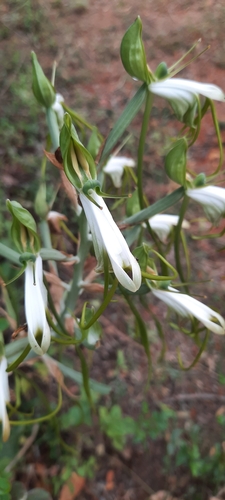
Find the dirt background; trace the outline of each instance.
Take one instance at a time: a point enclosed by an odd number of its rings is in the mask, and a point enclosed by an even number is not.
[[[201,39],[200,50],[209,45],[210,49],[181,73],[183,77],[215,83],[225,90],[225,7],[222,1],[205,0],[155,1],[114,0],[78,1],[44,0],[25,2],[21,0],[0,3],[1,25],[1,50],[0,61],[2,69],[1,85],[2,115],[1,119],[4,141],[0,147],[2,162],[3,197],[15,197],[19,201],[28,195],[27,208],[29,208],[29,169],[41,161],[43,143],[46,131],[44,119],[40,114],[38,123],[31,125],[35,141],[30,139],[31,110],[26,107],[26,99],[31,97],[24,89],[26,85],[30,92],[31,81],[29,71],[31,50],[35,51],[46,74],[50,77],[53,60],[57,60],[56,90],[64,95],[65,102],[93,123],[97,124],[103,136],[107,136],[115,121],[138,86],[124,71],[119,55],[122,35],[139,14],[143,23],[143,36],[148,62],[153,71],[162,60],[170,66],[184,54],[196,40]],[[151,316],[143,307],[141,313],[150,331],[153,374],[149,388],[143,392],[147,378],[147,363],[142,347],[127,335],[127,326],[130,322],[129,312],[125,304],[119,319],[115,307],[111,306],[102,319],[104,334],[101,348],[95,352],[92,361],[91,376],[100,381],[114,385],[114,398],[122,407],[125,415],[136,416],[142,401],[147,399],[152,409],[158,408],[161,402],[168,404],[180,414],[182,428],[190,418],[202,426],[206,443],[210,432],[218,440],[222,439],[214,425],[216,412],[224,403],[225,391],[218,378],[219,374],[224,374],[224,340],[212,335],[208,347],[197,366],[189,372],[179,371],[176,350],[179,346],[185,367],[190,364],[199,349],[191,341],[168,327],[165,307],[153,300],[152,309],[163,321],[166,328],[167,349],[164,362],[156,364],[161,348]],[[165,476],[162,466],[166,443],[158,440],[148,449],[128,445],[122,453],[117,453],[106,441],[102,458],[98,456],[98,469],[94,480],[86,481],[77,500],[143,500],[149,498],[161,500],[164,496],[150,497],[152,493],[165,490],[180,498],[191,498],[185,496],[193,481],[186,471]],[[154,108],[145,153],[145,167],[146,193],[150,204],[174,189],[173,184],[164,179],[162,157],[170,136],[176,133],[177,126],[170,110],[161,103],[157,113]],[[193,275],[201,284],[195,288],[196,294],[225,314],[224,295],[224,238],[216,241],[204,240],[193,244],[190,234],[191,255],[193,254]],[[189,166],[197,171],[210,172],[218,159],[217,145],[211,118],[205,118],[199,140],[190,153]],[[30,484],[25,472],[18,475],[29,486],[44,486],[53,472],[46,463],[42,469],[43,460],[37,459],[32,451],[29,456],[29,467],[33,467],[33,475]],[[129,143],[129,153],[135,156],[141,117],[137,116],[130,128],[132,138]],[[130,370],[116,374],[117,349],[123,349],[125,358],[129,363]],[[225,109],[218,103],[217,110],[224,142],[225,138]],[[208,485],[199,484],[200,499],[209,499],[214,494]],[[196,207],[191,205],[189,217],[195,219]],[[7,122],[17,124],[16,132],[12,132]],[[210,276],[212,280],[207,285],[207,293],[202,283]],[[98,438],[93,439],[93,449],[98,449]],[[26,81],[21,91],[20,86],[23,73]],[[63,500],[70,499],[68,492]],[[224,186],[222,174],[219,181]],[[203,223],[203,230],[210,226]],[[156,132],[158,123],[161,128]]]

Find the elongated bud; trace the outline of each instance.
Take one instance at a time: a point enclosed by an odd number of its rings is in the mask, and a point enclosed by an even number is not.
[[[33,51],[31,54],[32,59],[33,73],[32,89],[35,97],[40,104],[46,108],[51,107],[55,101],[56,94],[52,85],[47,78],[44,73],[37,59],[36,55]]]
[[[205,185],[206,183],[206,177],[205,173],[201,173],[199,174],[198,174],[194,181],[194,183],[193,183],[195,188],[201,187]]]
[[[93,158],[89,152],[83,145],[80,141],[77,134],[76,130],[72,123],[70,115],[67,112],[64,117],[64,124],[61,130],[60,135],[60,144],[61,152],[63,160],[63,164],[65,173],[71,183],[72,183],[79,191],[82,187],[88,180],[96,178],[96,172],[95,163]]]
[[[88,142],[87,148],[90,153],[95,160],[97,156],[101,145],[101,141],[99,139],[98,135],[97,128],[95,127],[92,132],[92,133]]]
[[[149,69],[146,60],[146,56],[144,47],[142,39],[142,23],[140,17],[138,16],[134,23],[129,27],[124,36],[121,43],[120,53],[122,62],[125,69],[130,76],[136,79],[140,80],[149,84],[151,80],[150,75]]]
[[[165,162],[165,169],[167,174],[169,178],[180,185],[185,186],[186,182],[186,160],[187,146],[187,142],[185,138],[180,138],[182,139],[177,140],[174,146],[169,152],[166,157]]]
[[[8,208],[12,215],[13,219],[11,230],[11,235],[14,242],[16,246],[21,253],[25,252],[38,253],[40,249],[40,243],[38,235],[36,231],[36,224],[32,216],[29,211],[22,207],[20,203],[13,201],[7,200],[6,204]]]
[[[157,67],[155,71],[155,76],[156,76],[158,80],[164,79],[167,75],[168,77],[168,68],[165,62],[161,62]]]
[[[42,219],[45,219],[48,213],[49,209],[48,205],[46,201],[46,184],[43,182],[42,182],[39,187],[35,198],[34,206],[36,214]]]

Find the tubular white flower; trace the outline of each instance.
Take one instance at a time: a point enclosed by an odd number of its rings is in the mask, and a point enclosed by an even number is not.
[[[58,93],[56,93],[56,96],[55,101],[52,106],[52,108],[55,112],[56,113],[59,126],[60,130],[62,128],[63,124],[64,115],[64,111],[63,107],[61,103],[64,102],[64,99],[62,95]]]
[[[184,317],[195,317],[205,325],[207,329],[217,334],[225,334],[225,321],[223,317],[219,314],[207,306],[196,299],[186,294],[181,293],[177,290],[169,286],[167,290],[157,289],[152,289],[152,293],[159,299],[166,303],[168,307],[172,308],[178,314]]]
[[[6,359],[3,355],[0,360],[0,421],[2,421],[2,433],[3,441],[5,442],[9,438],[10,432],[10,425],[6,407],[6,402],[7,404],[10,400],[10,396],[8,380],[8,373],[6,372],[7,366],[7,361]]]
[[[47,291],[43,282],[43,275],[42,260],[40,256],[37,256],[35,263],[29,261],[25,270],[25,312],[28,329],[28,337],[30,345],[35,352],[40,355],[44,354],[49,348],[51,338],[50,329],[46,318],[47,296]],[[38,344],[36,337],[39,332],[42,336],[41,345]]]
[[[186,192],[187,196],[188,196],[199,203],[203,206],[207,216],[211,222],[217,222],[225,213],[225,189],[221,187],[215,186],[203,186],[203,187],[191,189],[191,188],[187,189]]]
[[[148,221],[152,229],[157,235],[162,242],[166,242],[167,239],[172,227],[177,225],[179,220],[179,216],[175,215],[165,214],[157,214],[149,219]],[[184,219],[182,223],[182,229],[189,228],[190,225],[187,220]]]
[[[112,156],[107,163],[103,169],[104,172],[110,176],[115,187],[117,188],[121,187],[122,183],[122,178],[123,172],[125,167],[135,167],[135,163],[133,159],[121,156],[122,157],[116,156]]]
[[[199,94],[204,96],[212,100],[225,101],[225,96],[223,91],[217,86],[213,84],[203,83],[193,81],[179,78],[168,79],[155,82],[152,82],[148,87],[151,92],[155,94],[168,99],[172,99],[185,100],[190,104],[194,103],[194,96]]]
[[[120,283],[127,289],[134,292],[140,288],[141,282],[141,271],[138,263],[130,251],[128,246],[123,236],[112,217],[102,197],[96,194],[95,190],[89,190],[90,195],[102,209],[99,208],[85,196],[82,192],[79,194],[90,228],[92,235],[94,248],[98,264],[97,269],[99,271],[104,269],[104,254],[108,255],[114,273]],[[124,269],[131,270],[132,278],[131,278]]]

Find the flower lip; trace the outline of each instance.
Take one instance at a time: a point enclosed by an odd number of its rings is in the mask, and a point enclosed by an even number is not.
[[[225,101],[225,95],[223,91],[217,86],[213,84],[204,83],[196,82],[192,80],[177,78],[169,78],[161,81],[153,82],[148,87],[150,91],[158,95],[169,99],[176,98],[183,98],[179,93],[184,92],[191,105],[192,99],[191,95],[196,94],[200,94],[210,99],[221,101]]]
[[[186,294],[181,293],[177,290],[169,286],[167,290],[156,289],[152,289],[152,293],[158,298],[163,301],[176,312],[182,316],[187,317],[195,317],[204,324],[206,328],[217,334],[225,334],[225,321],[223,317],[215,311],[210,308],[196,299]]]
[[[165,214],[156,214],[156,215],[150,218],[149,221],[150,226],[154,232],[158,235],[159,239],[163,242],[165,242],[172,228],[172,227],[177,225],[179,221],[179,216],[177,215]],[[182,224],[182,228],[185,229],[190,227],[190,225],[188,221],[187,220],[183,220]]]
[[[188,188],[186,191],[187,196],[188,196],[195,201],[203,205],[207,216],[211,222],[217,222],[220,218],[225,212],[225,189],[221,187],[215,186],[204,186],[197,188]]]
[[[100,209],[93,203],[81,192],[79,195],[91,230],[95,252],[98,264],[97,270],[101,272],[104,268],[104,254],[108,255],[112,268],[119,282],[127,289],[133,292],[137,291],[140,287],[141,283],[141,271],[138,263],[130,251],[126,241],[112,217],[104,201],[94,190],[90,190],[89,194],[101,208]],[[131,270],[131,277],[127,274],[126,269]]]
[[[112,156],[108,161],[104,167],[103,170],[106,174],[110,175],[113,183],[116,188],[117,188],[121,187],[122,183],[121,181],[122,179],[123,172],[125,167],[135,167],[135,163],[133,159],[125,157],[126,156]]]
[[[34,264],[29,261],[25,270],[25,313],[28,326],[28,336],[29,342],[32,348],[37,354],[42,355],[47,351],[50,344],[51,337],[50,330],[46,317],[47,299],[47,291],[43,282],[42,258],[38,255]],[[39,345],[36,339],[37,334],[41,332],[42,334],[41,345]]]

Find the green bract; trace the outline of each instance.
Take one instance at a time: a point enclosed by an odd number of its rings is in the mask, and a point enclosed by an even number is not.
[[[177,140],[174,146],[169,152],[166,157],[165,162],[165,169],[167,174],[169,178],[180,185],[185,186],[186,182],[186,160],[187,146],[187,142],[185,138],[180,138],[182,139]]]
[[[72,123],[70,115],[67,112],[64,117],[64,124],[61,130],[60,135],[60,145],[64,168],[65,173],[71,183],[79,190],[80,190],[87,181],[96,178],[96,171],[94,159],[87,149],[83,145],[80,141],[75,128]]]
[[[36,55],[33,51],[31,54],[32,59],[33,75],[32,88],[34,95],[38,102],[46,108],[50,108],[55,101],[56,95],[54,89],[52,85],[46,77],[37,59]]]
[[[32,216],[29,211],[22,207],[20,203],[13,201],[7,200],[6,204],[8,208],[12,215],[13,219],[11,230],[11,235],[15,245],[21,253],[26,252],[37,253],[40,249],[40,243],[38,235],[36,231],[36,224]]]
[[[124,36],[121,43],[120,53],[122,62],[125,69],[129,75],[148,84],[150,83],[150,75],[146,60],[146,56],[144,47],[142,39],[142,23],[140,17],[138,16],[134,23],[129,27]]]

